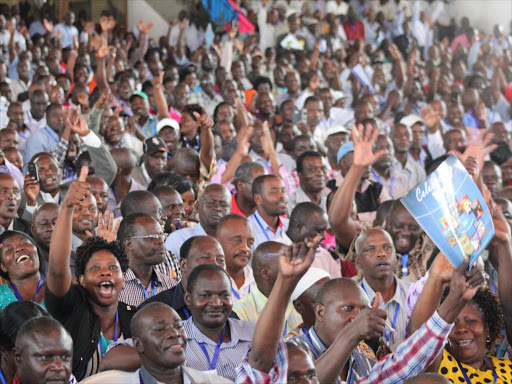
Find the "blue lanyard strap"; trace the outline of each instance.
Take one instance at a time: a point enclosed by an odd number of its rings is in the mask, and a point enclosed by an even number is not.
[[[457,359],[457,363],[459,367],[459,368],[462,373],[467,384],[472,384],[471,380],[469,378],[466,373],[465,369],[461,366],[460,362]],[[494,368],[491,364],[486,361],[486,363],[488,366],[488,367],[492,369],[493,373],[494,384],[498,383],[497,382],[497,374]]]
[[[49,135],[52,140],[57,144],[58,142],[58,137],[54,131],[50,129],[46,126],[44,128],[45,130]]]
[[[401,256],[402,260],[402,274],[403,276],[407,276],[408,272],[408,263],[409,255],[407,254],[405,254]]]
[[[210,363],[210,359],[204,343],[199,343],[200,346],[207,359],[209,366],[209,370],[215,370],[215,369],[220,351],[220,348],[224,338],[226,330],[226,328],[225,327],[216,345],[212,361]]]
[[[151,297],[155,296],[155,283],[153,278],[151,281]],[[145,287],[141,284],[141,287],[144,294],[146,300],[149,299],[147,291]]]
[[[266,230],[264,227],[263,227],[255,212],[254,217],[257,222],[257,223],[268,241],[270,241],[271,240]],[[277,234],[277,232],[279,229],[279,224],[277,229],[275,233]],[[280,220],[279,217],[278,220]]]
[[[371,172],[374,177],[379,184],[384,185],[382,180],[380,176],[378,174],[374,169],[371,169]],[[391,177],[391,182],[389,194],[392,195],[392,193],[394,186],[394,177],[395,176]]]
[[[43,284],[43,278],[41,275],[35,295],[33,301],[35,302],[39,294]],[[15,284],[13,283],[11,283],[12,288],[16,297],[18,300],[19,301],[23,301]]]
[[[142,376],[140,370],[139,371],[139,380],[140,384],[144,384],[144,382],[142,378]]]
[[[289,320],[286,320],[285,325],[282,336],[284,337],[287,333],[288,321]]]
[[[396,304],[394,316],[392,324],[392,328],[395,330],[396,323],[400,308],[400,304],[397,302]],[[391,333],[392,333],[391,330],[386,331],[388,332],[384,331],[384,335],[386,340],[388,344],[390,343]]]
[[[232,292],[234,296],[235,296],[237,300],[240,300],[240,296],[233,287],[232,290]]]
[[[117,342],[118,340],[118,310],[116,310],[115,325],[115,329],[114,340],[112,341]],[[101,357],[103,358],[104,354],[103,351],[102,338],[102,334],[100,334],[99,343]]]
[[[3,374],[2,370],[1,369],[0,367],[0,380],[1,384],[7,384],[7,382],[4,375]]]
[[[187,319],[189,319],[191,315],[190,314],[189,310],[185,307],[183,308],[183,312],[184,312]]]

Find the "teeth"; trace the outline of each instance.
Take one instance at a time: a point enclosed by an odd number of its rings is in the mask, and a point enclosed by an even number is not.
[[[462,340],[458,341],[458,344],[464,346],[469,344],[469,342],[470,344],[472,340],[470,339],[464,339],[466,340]]]
[[[102,282],[98,285],[103,286],[112,286],[112,283],[107,281],[103,282]]]
[[[16,263],[20,263],[26,260],[30,259],[28,255],[23,255],[19,257],[18,258],[16,261]]]

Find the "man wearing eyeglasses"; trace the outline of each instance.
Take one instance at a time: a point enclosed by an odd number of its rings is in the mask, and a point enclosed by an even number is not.
[[[129,267],[125,275],[125,285],[120,294],[119,300],[131,306],[138,306],[146,300],[165,290],[177,285],[177,282],[169,276],[155,270],[155,266],[161,264],[164,260],[166,253],[164,242],[165,237],[162,228],[156,219],[149,215],[144,213],[134,213],[123,218],[117,234],[117,238],[122,244],[128,257]]]
[[[210,184],[204,190],[200,196],[197,203],[197,209],[199,216],[199,224],[193,228],[184,228],[170,234],[165,243],[165,247],[175,255],[180,255],[180,249],[182,244],[188,239],[194,236],[215,236],[218,225],[222,218],[230,213],[231,205],[231,195],[225,187],[219,184]]]

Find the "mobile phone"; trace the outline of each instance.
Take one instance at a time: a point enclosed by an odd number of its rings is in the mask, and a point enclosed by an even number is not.
[[[301,111],[297,109],[294,109],[292,116],[292,122],[293,124],[297,124],[300,121],[301,117]]]
[[[39,180],[38,168],[37,165],[33,163],[29,163],[27,167],[28,171],[30,176],[35,178],[36,181],[40,181]]]
[[[305,124],[307,125],[307,111],[305,108],[301,110],[301,121]]]
[[[327,44],[325,39],[321,39],[320,41],[319,52],[321,53],[325,53],[327,50]]]

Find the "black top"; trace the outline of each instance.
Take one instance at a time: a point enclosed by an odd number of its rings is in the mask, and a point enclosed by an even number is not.
[[[23,232],[32,237],[33,237],[30,227],[30,223],[20,218],[15,217],[13,220],[14,220],[13,226],[13,230],[15,230]]]
[[[376,211],[380,203],[379,199],[382,189],[382,184],[368,180],[370,184],[368,188],[363,192],[356,192],[355,197],[357,208],[358,213],[371,212]]]
[[[46,287],[44,301],[48,312],[66,328],[70,334],[73,340],[73,374],[79,382],[83,377],[89,361],[94,354],[99,342],[101,327],[100,318],[93,312],[93,308],[89,305],[87,290],[81,286],[76,284],[72,284],[68,292],[62,297],[57,297]],[[130,328],[131,319],[136,311],[136,308],[127,305],[121,302],[118,303],[119,319],[122,334],[125,339],[131,337]]]
[[[169,289],[165,290],[143,302],[139,307],[140,308],[150,303],[155,302],[161,302],[168,305],[174,309],[178,314],[182,320],[187,320],[191,315],[188,309],[184,299],[184,292],[183,287],[181,281],[179,284]],[[232,311],[229,317],[235,319],[239,319],[235,312]]]

